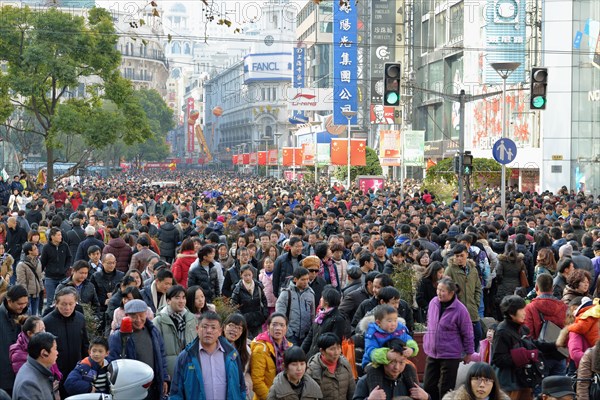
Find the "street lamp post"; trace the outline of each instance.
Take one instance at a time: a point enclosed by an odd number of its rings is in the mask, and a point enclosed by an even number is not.
[[[506,83],[507,79],[521,64],[517,62],[499,62],[497,63],[491,63],[490,66],[496,71],[503,81],[502,100],[503,103],[502,108],[502,138],[505,138],[507,134],[507,114],[506,91]],[[502,163],[501,176],[501,201],[502,215],[506,216],[506,166]]]
[[[350,191],[351,181],[350,175],[351,159],[351,119],[358,113],[355,111],[349,110],[345,110],[341,112],[347,119],[348,123],[347,128],[347,136],[348,134],[347,141],[347,190]]]
[[[315,185],[318,185],[318,181],[317,150],[317,145],[318,147],[317,140],[317,130],[313,131],[313,126],[317,126],[321,125],[321,122],[315,121],[309,123],[310,127],[310,132],[313,138],[314,160],[314,169],[315,181]]]
[[[279,153],[280,137],[284,134],[280,132],[275,132],[274,135],[274,140],[276,141],[275,146],[276,144],[277,158],[277,178],[280,178],[281,173],[279,159]]]

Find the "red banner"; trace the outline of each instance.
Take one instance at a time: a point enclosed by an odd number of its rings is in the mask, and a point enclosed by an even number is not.
[[[282,162],[283,166],[293,166],[294,148],[288,147],[284,147],[282,150]]]
[[[366,139],[351,139],[351,166],[366,166]]]
[[[294,158],[294,165],[297,166],[302,166],[303,158],[303,151],[302,147],[297,147],[299,148],[294,148],[295,153]]]
[[[331,144],[331,165],[348,165],[348,143],[347,139],[332,139]],[[350,161],[352,166],[366,166],[366,139],[351,139],[351,148]]]
[[[250,154],[248,153],[244,153],[243,156],[243,162],[242,160],[243,165],[248,165],[250,160]]]
[[[258,164],[263,166],[267,164],[267,151],[259,151],[258,154]]]
[[[348,146],[347,139],[331,139],[331,165],[348,165]]]
[[[269,150],[267,156],[267,165],[271,165],[273,166],[278,164],[278,150]]]
[[[232,164],[235,165],[238,163],[238,155],[236,154],[234,155],[232,155]]]

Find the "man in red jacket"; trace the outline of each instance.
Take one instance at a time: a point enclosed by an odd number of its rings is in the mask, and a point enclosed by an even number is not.
[[[531,338],[538,340],[543,323],[541,319],[552,322],[562,329],[565,325],[565,321],[567,313],[567,305],[553,296],[553,280],[551,275],[544,273],[537,276],[535,288],[537,296],[525,309],[526,315],[524,324],[529,328]],[[566,361],[563,355],[556,351],[549,354],[544,354],[545,364],[547,366],[548,376],[557,375],[565,375],[566,371]]]

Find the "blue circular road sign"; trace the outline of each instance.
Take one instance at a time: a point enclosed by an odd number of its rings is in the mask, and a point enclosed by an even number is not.
[[[499,163],[505,165],[513,162],[516,157],[517,153],[517,148],[515,142],[510,139],[506,138],[501,138],[495,142],[492,150],[493,154],[493,158]]]

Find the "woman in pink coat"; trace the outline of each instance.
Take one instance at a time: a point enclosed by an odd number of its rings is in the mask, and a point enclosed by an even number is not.
[[[22,331],[18,336],[16,343],[12,344],[9,349],[9,356],[15,376],[23,365],[24,365],[27,360],[28,354],[27,348],[28,348],[29,339],[35,334],[41,332],[45,332],[45,326],[41,317],[37,316],[29,316],[22,326]],[[55,362],[50,369],[54,375],[56,380],[59,381],[62,379],[62,374]]]

